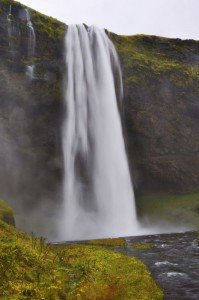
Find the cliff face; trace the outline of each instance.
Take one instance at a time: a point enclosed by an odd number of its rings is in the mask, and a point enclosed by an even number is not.
[[[36,203],[42,204],[42,208],[45,213],[46,203],[56,202],[60,195],[62,175],[61,131],[61,120],[63,108],[62,87],[64,71],[63,54],[66,25],[31,10],[30,13],[36,36],[36,44],[35,55],[30,58],[27,53],[28,41],[27,25],[20,17],[24,9],[21,4],[8,0],[0,0],[0,132],[1,136],[0,155],[0,189],[3,198],[10,199],[20,195],[19,206],[15,203],[15,210],[25,205],[29,208],[36,208]],[[122,62],[125,95],[123,121],[128,153],[135,186],[137,193],[151,191],[178,192],[195,191],[198,187],[198,134],[197,130],[199,114],[198,100],[199,96],[199,42],[193,41],[185,41],[146,36],[118,36],[114,34],[109,34],[116,47]],[[9,37],[7,16],[12,3],[12,22],[15,34]],[[34,76],[29,80],[29,68],[34,65]]]
[[[152,36],[121,36],[111,35],[112,40],[117,48],[122,61],[124,80],[125,97],[124,102],[124,120],[126,131],[126,139],[129,156],[132,167],[135,186],[138,192],[147,190],[156,191],[192,192],[198,190],[199,174],[199,141],[198,137],[199,113],[199,42],[191,40],[184,41],[177,39],[170,39]]]
[[[0,0],[0,134],[1,138],[0,153],[0,187],[1,195],[10,202],[17,212],[26,207],[29,211],[37,208],[37,203],[42,205],[44,211],[45,205],[55,201],[56,197],[59,198],[60,187],[62,175],[61,134],[60,128],[62,107],[62,77],[64,73],[63,54],[65,25],[51,18],[46,17],[30,9],[31,20],[35,29],[36,42],[35,55],[30,57],[28,53],[29,41],[29,29],[27,26],[27,21],[20,17],[25,14],[23,5],[12,1]],[[9,32],[8,15],[11,10],[11,33]],[[30,75],[30,70],[34,65],[34,74]]]

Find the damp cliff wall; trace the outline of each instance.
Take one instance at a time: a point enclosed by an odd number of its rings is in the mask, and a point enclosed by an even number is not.
[[[61,124],[63,107],[62,88],[64,72],[64,37],[67,26],[57,20],[50,18],[30,9],[31,20],[36,34],[36,44],[35,55],[31,59],[27,55],[27,28],[19,13],[25,6],[10,0],[0,0],[0,134],[1,138],[0,151],[0,185],[1,197],[15,203],[13,207],[19,210],[25,206],[32,210],[36,209],[38,203],[45,212],[47,206],[60,198],[60,190],[62,178]],[[160,37],[140,35],[134,36],[120,36],[107,32],[115,45],[121,61],[123,71],[124,87],[123,120],[126,143],[135,190],[137,194],[160,191],[166,193],[171,192],[180,193],[197,191],[199,178],[198,154],[199,144],[198,135],[199,101],[199,42],[191,40],[184,41],[177,39],[169,39]],[[12,37],[12,48],[9,41],[7,23],[7,16],[10,4],[12,7],[13,23],[18,34]],[[27,69],[31,64],[35,66],[33,79],[27,78]]]

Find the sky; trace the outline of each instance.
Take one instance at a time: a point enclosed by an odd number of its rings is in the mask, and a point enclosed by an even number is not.
[[[149,34],[175,38],[188,39],[194,39],[199,40],[199,0],[19,0],[20,2],[33,8],[45,14],[56,18],[68,24],[76,24],[85,23],[88,25],[96,25],[102,28],[106,28],[111,31],[120,34],[132,35],[137,34]]]

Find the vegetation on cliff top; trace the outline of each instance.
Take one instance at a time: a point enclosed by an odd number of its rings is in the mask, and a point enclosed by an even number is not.
[[[39,26],[39,30],[45,32],[49,36],[47,37],[52,37],[58,39],[60,38],[62,33],[64,32],[60,31],[66,29],[66,25],[60,21],[52,17],[47,16],[31,8],[30,8],[23,4],[17,1],[9,0],[0,0],[0,13],[5,12],[3,13],[8,13],[9,9],[10,4],[15,9],[13,9],[16,13],[19,9],[28,8],[30,12],[34,22],[36,24]]]
[[[109,299],[163,299],[163,293],[157,286],[151,277],[147,269],[138,259],[128,257],[122,254],[107,250],[103,247],[87,245],[82,245],[54,246],[45,244],[43,240],[29,236],[6,224],[0,221],[0,276],[1,280],[0,293],[0,297],[16,299]]]
[[[192,51],[192,44],[196,45],[197,41],[183,41],[179,39],[172,39],[153,36],[138,35],[132,36],[119,36],[112,34],[110,35],[120,55],[122,62],[127,73],[127,75],[125,80],[127,85],[135,84],[141,82],[147,81],[148,82],[157,77],[163,75],[177,86],[181,87],[193,85],[196,90],[199,91],[199,68],[198,64],[193,64],[191,61],[195,55]],[[186,58],[186,52],[189,52],[189,59]]]
[[[64,23],[55,19],[56,18],[49,17],[30,8],[24,5],[19,2],[11,0],[0,0],[0,14],[4,15],[9,13],[9,6],[12,5],[12,9],[11,12],[14,18],[16,24],[18,21],[22,27],[24,26],[19,17],[19,12],[21,9],[28,8],[36,35],[36,59],[40,59],[42,55],[43,60],[48,59],[60,59],[62,55],[63,50],[63,46],[65,31],[67,27]]]

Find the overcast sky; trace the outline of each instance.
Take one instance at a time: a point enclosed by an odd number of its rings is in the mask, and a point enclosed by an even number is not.
[[[43,13],[63,21],[68,24],[83,23],[90,25],[94,24],[100,27],[106,28],[118,34],[150,34],[171,37],[176,37],[184,39],[189,39],[191,38],[199,40],[199,0],[21,0],[19,1]]]

